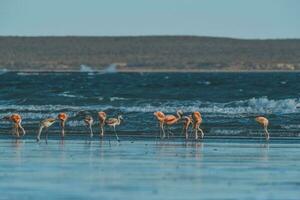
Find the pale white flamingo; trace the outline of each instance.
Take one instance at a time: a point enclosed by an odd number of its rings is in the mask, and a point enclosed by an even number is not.
[[[52,118],[49,118],[42,120],[40,123],[38,132],[37,137],[37,141],[40,141],[40,137],[43,129],[46,128],[46,142],[47,144],[48,136],[48,128],[55,123],[56,119]]]
[[[116,126],[119,126],[120,125],[122,120],[123,120],[123,117],[120,115],[119,114],[117,118],[110,118],[105,121],[105,124],[111,127],[113,127],[116,138],[119,143],[120,141],[120,140],[117,134],[116,130]]]
[[[269,140],[270,136],[269,137],[269,133],[267,129],[269,124],[269,120],[267,118],[260,116],[259,116],[255,118],[255,121],[260,124],[263,128],[265,133],[266,140]]]
[[[22,119],[21,115],[14,113],[16,114],[13,114],[8,116],[4,116],[3,119],[3,120],[7,120],[13,123],[13,129],[12,134],[16,134],[17,137],[21,136],[19,134],[19,129],[21,130],[23,137],[26,133],[24,129],[21,124],[22,120]]]
[[[90,132],[90,138],[94,137],[93,136],[93,132],[92,127],[94,121],[92,116],[88,115],[87,115],[84,120],[84,122],[88,128]]]
[[[68,118],[68,115],[65,113],[59,113],[57,117],[60,121],[61,131],[61,135],[62,139],[63,139],[65,135],[65,130],[64,132],[65,126],[65,124]]]
[[[99,120],[100,124],[99,122],[100,128],[100,137],[103,137],[104,135],[104,129],[105,123],[107,116],[105,112],[101,111],[99,112],[98,113]]]
[[[195,140],[199,139],[198,138],[198,131],[202,132],[201,133],[201,138],[204,138],[204,134],[201,128],[200,127],[200,126],[202,122],[202,117],[200,113],[200,112],[197,111],[192,113],[193,124],[193,128],[195,132]]]

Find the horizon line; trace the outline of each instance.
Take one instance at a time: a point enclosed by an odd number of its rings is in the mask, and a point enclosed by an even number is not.
[[[106,38],[112,37],[110,38],[116,37],[120,37],[118,38],[124,37],[122,38],[129,37],[193,37],[212,38],[226,39],[241,40],[299,40],[300,38],[300,37],[296,38],[297,37],[279,37],[257,38],[239,37],[219,36],[196,35],[180,34],[155,34],[143,35],[145,34],[137,35],[67,35],[69,34],[63,35],[37,35],[1,35],[0,33],[0,37],[26,37],[30,38],[41,37],[58,37],[56,38],[63,37],[108,37]]]

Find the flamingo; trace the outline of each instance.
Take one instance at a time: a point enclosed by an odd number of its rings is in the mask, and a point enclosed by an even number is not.
[[[185,134],[185,138],[188,139],[188,130],[190,125],[193,124],[193,119],[191,115],[187,116],[183,116],[182,119],[184,120],[183,127],[183,134]]]
[[[171,126],[175,124],[180,120],[182,119],[183,113],[181,110],[179,110],[176,112],[176,116],[174,115],[166,115],[164,119],[164,124],[169,125],[167,126]]]
[[[107,116],[105,112],[101,111],[97,113],[99,114],[98,115],[100,123],[100,128],[101,132],[100,133],[100,137],[103,137],[104,135],[104,129],[105,123]]]
[[[93,136],[93,132],[92,127],[94,121],[92,117],[93,116],[87,115],[84,120],[84,122],[89,129],[90,131],[90,138],[94,137]]]
[[[159,123],[160,130],[160,137],[163,138],[165,137],[164,124],[165,114],[163,112],[159,111],[155,112],[154,111],[154,116],[155,116]],[[161,134],[162,132],[163,134],[162,136]]]
[[[60,121],[61,131],[61,135],[62,139],[63,139],[65,135],[65,130],[64,132],[65,126],[65,124],[68,118],[68,115],[65,113],[59,113],[57,117]]]
[[[106,124],[111,127],[113,127],[116,138],[119,143],[120,141],[120,140],[117,134],[115,127],[121,124],[121,122],[123,119],[124,118],[120,115],[119,114],[117,118],[110,118],[105,121],[105,125]]]
[[[202,117],[200,113],[200,112],[197,111],[192,113],[192,118],[194,123],[192,124],[195,126],[193,126],[195,133],[195,140],[199,139],[198,138],[198,131],[202,132],[201,133],[201,138],[204,138],[204,134],[201,128],[200,127],[200,126],[202,122]]]
[[[4,115],[3,120],[7,120],[12,122],[14,126],[13,125],[13,129],[12,133],[14,134],[15,133],[18,138],[19,136],[19,128],[22,132],[23,137],[26,133],[25,130],[22,126],[21,124],[22,120],[22,119],[21,115],[17,114],[11,114],[13,115],[5,116]]]
[[[176,124],[182,117],[183,113],[181,110],[178,110],[176,113],[177,116],[173,115],[166,115],[162,112],[158,111],[154,113],[154,114],[159,122],[160,126],[160,130],[164,133],[163,134],[162,138],[165,138],[165,134],[164,127],[165,124],[169,126]]]
[[[267,140],[269,140],[270,136],[269,137],[269,133],[267,129],[269,124],[269,120],[267,118],[260,116],[259,116],[255,118],[255,121],[260,124],[263,128],[265,132],[266,141]]]
[[[40,123],[39,129],[37,137],[37,141],[40,141],[40,138],[43,128],[46,128],[46,142],[47,144],[48,136],[48,129],[51,125],[55,123],[56,119],[52,118],[49,118],[42,120]]]

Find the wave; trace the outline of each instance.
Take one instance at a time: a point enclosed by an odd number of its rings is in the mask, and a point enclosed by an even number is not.
[[[127,98],[119,97],[110,97],[110,99],[109,97],[110,101],[116,101],[129,100]]]
[[[96,71],[93,69],[91,69],[93,68],[87,65],[81,64],[80,66],[80,70],[79,71],[84,73],[88,73],[88,75],[92,76],[96,74],[94,72]]]
[[[18,72],[17,75],[20,76],[37,76],[41,74],[38,72]]]
[[[197,81],[197,84],[202,85],[210,85],[212,83],[209,81]]]
[[[0,75],[2,75],[8,72],[9,71],[5,68],[1,68],[0,71]]]
[[[108,110],[109,109],[123,112],[128,113],[136,112],[149,113],[154,112],[159,110],[166,113],[173,113],[177,111],[175,110],[181,109],[185,112],[199,111],[206,114],[226,115],[230,118],[230,115],[239,114],[280,114],[299,113],[300,111],[299,107],[300,103],[300,99],[291,99],[273,100],[266,97],[259,98],[253,98],[246,100],[236,101],[225,103],[205,102],[197,101],[193,102],[189,101],[174,101],[162,103],[158,106],[151,103],[142,103],[137,106],[130,105],[130,101],[126,101],[128,105],[113,106],[105,104],[99,105],[76,106],[64,105],[10,105],[4,104],[0,105],[1,112],[62,112],[60,111],[78,112],[83,110],[92,111]],[[111,97],[110,101],[120,100],[124,100],[123,98],[115,97]],[[138,104],[135,101],[134,103],[136,105]],[[72,95],[69,97],[73,97]]]
[[[68,92],[62,92],[64,93],[60,93],[56,95],[69,98],[75,98],[84,99],[85,97],[81,95],[77,95],[71,94]]]
[[[115,64],[111,64],[109,65],[99,73],[102,73],[100,74],[105,73],[103,74],[110,73],[117,73],[117,65]]]

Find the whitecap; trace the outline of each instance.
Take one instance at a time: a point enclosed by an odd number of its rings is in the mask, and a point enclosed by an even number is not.
[[[126,98],[118,97],[110,97],[110,101],[115,101],[128,100]]]
[[[1,68],[0,71],[0,75],[2,75],[8,72],[9,71],[5,68]]]
[[[20,76],[36,76],[41,74],[37,72],[36,72],[18,72],[17,75]]]

